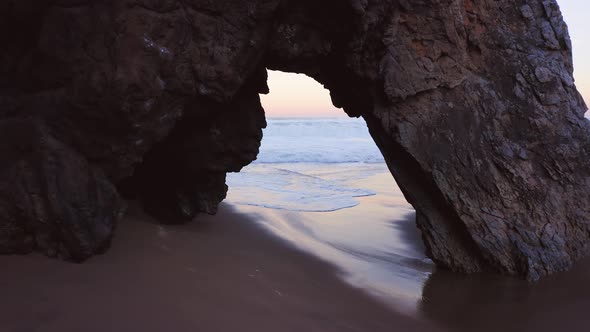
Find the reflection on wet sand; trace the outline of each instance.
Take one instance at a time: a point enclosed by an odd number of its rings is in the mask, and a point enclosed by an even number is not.
[[[423,292],[423,299],[420,303],[420,311],[427,318],[453,331],[491,331],[520,331],[548,332],[553,331],[590,331],[590,317],[587,312],[590,307],[590,260],[587,260],[571,271],[552,276],[536,284],[511,278],[484,274],[467,276],[438,269],[426,282]]]

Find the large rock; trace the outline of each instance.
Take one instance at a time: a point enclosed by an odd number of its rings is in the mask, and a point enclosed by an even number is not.
[[[228,0],[154,1],[150,0],[42,2],[9,0],[0,4],[0,123],[33,118],[68,152],[87,163],[79,167],[96,170],[126,194],[136,196],[165,222],[186,221],[200,212],[213,213],[225,194],[224,173],[237,170],[255,159],[265,122],[257,94],[266,90],[264,68],[305,73],[329,88],[334,104],[353,116],[362,116],[405,195],[417,210],[417,222],[431,257],[437,264],[462,272],[493,271],[532,279],[566,269],[588,252],[590,212],[590,126],[583,116],[586,106],[576,90],[572,76],[571,45],[556,0],[416,0]],[[15,202],[6,198],[1,201],[5,214],[1,248],[22,248],[25,236],[17,231],[24,224],[38,224],[40,216],[22,217]],[[100,199],[92,208],[109,216],[108,223],[115,225],[118,214]],[[89,231],[97,220],[90,216],[77,220]],[[90,192],[82,179],[73,192]],[[38,183],[48,174],[33,168]],[[17,174],[1,181],[17,181],[28,176]],[[5,161],[9,163],[23,157],[9,154]],[[98,190],[108,195],[110,188],[101,185]]]
[[[26,253],[37,250],[51,256],[76,261],[81,261],[108,248],[118,218],[122,215],[124,205],[112,184],[107,179],[101,170],[88,164],[86,160],[66,146],[52,137],[40,122],[33,119],[12,119],[0,122],[0,214],[0,253]]]

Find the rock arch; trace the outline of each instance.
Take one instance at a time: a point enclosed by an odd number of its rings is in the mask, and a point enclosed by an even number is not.
[[[567,268],[589,251],[590,125],[582,118],[586,108],[573,83],[570,40],[556,1],[426,0],[323,0],[230,0],[216,1],[194,0],[57,1],[41,4],[29,0],[0,3],[0,152],[0,253],[37,251],[79,261],[106,250],[124,206],[120,193],[139,197],[151,211],[169,221],[190,219],[200,212],[213,213],[226,192],[225,172],[238,171],[256,157],[265,121],[258,94],[266,92],[266,68],[307,74],[329,88],[334,104],[352,116],[363,116],[394,177],[417,212],[417,222],[431,257],[440,265],[462,272],[492,271],[534,279]]]

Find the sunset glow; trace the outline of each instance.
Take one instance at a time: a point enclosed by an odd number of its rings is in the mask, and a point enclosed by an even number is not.
[[[329,91],[316,81],[308,76],[301,74],[286,73],[277,71],[268,71],[268,83],[270,90],[270,94],[260,96],[268,118],[279,117],[342,117],[346,116],[343,110],[335,108],[332,104]]]

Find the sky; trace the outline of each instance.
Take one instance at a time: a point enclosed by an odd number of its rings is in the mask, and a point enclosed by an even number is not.
[[[305,75],[301,74],[286,73],[277,71],[268,71],[268,84],[270,89],[270,93],[266,95],[261,95],[261,99],[268,117],[335,117],[346,116],[343,110],[335,108],[332,104],[328,90],[315,80]]]
[[[346,116],[342,110],[336,108],[332,105],[328,90],[324,89],[322,85],[306,75],[269,71],[269,77],[268,82],[271,93],[267,95],[261,95],[262,102],[265,108],[268,117],[339,117]],[[590,105],[590,0],[557,0],[560,6],[565,19],[568,24],[574,52],[574,75],[577,87]]]
[[[572,40],[574,63],[574,76],[576,80],[576,86],[588,104],[590,105],[590,37],[587,32],[590,32],[590,1],[586,0],[558,0],[562,13],[569,28],[570,36]],[[586,113],[588,117],[590,113]]]

